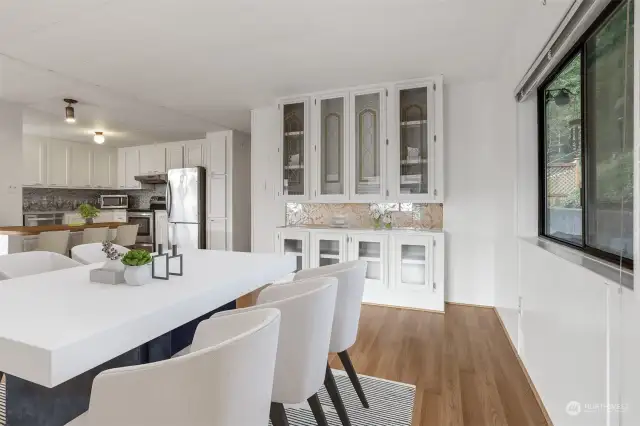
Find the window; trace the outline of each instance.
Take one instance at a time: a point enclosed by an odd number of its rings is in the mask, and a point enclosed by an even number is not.
[[[540,234],[607,260],[618,261],[621,257],[625,266],[631,267],[633,256],[633,8],[633,1],[613,1],[613,2],[539,89],[538,94],[540,133]]]

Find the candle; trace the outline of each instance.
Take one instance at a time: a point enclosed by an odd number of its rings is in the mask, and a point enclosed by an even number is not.
[[[172,256],[177,256],[177,244],[174,244],[172,247]]]

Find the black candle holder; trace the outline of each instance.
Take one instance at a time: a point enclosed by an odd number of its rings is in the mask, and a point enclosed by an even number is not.
[[[172,255],[167,257],[167,270],[169,275],[173,275],[182,276],[183,274],[183,254],[178,254],[177,251],[177,246],[175,243],[172,247]],[[169,260],[175,258],[179,259],[179,272],[171,272],[169,269]]]
[[[163,245],[158,243],[157,255],[152,256],[152,278],[165,280],[169,280],[169,257],[168,253],[163,253]],[[160,275],[156,275],[156,270],[155,266],[157,258],[163,258],[166,265],[165,270],[165,276]]]

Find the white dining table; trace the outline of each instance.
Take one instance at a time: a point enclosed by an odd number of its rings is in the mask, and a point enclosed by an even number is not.
[[[295,270],[295,257],[272,254],[247,253],[205,250],[190,250],[183,254],[183,276],[172,276],[168,281],[156,279],[143,286],[113,285],[90,282],[89,272],[101,264],[88,265],[18,278],[0,282],[0,370],[9,375],[46,388],[55,388],[74,378],[185,324],[198,318]],[[11,401],[11,380],[8,380],[9,403]]]

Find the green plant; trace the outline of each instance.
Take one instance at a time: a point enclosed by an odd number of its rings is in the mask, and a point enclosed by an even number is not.
[[[141,249],[134,249],[126,253],[122,258],[122,264],[129,266],[140,266],[148,264],[152,261],[151,255],[148,251]]]
[[[91,219],[96,217],[99,215],[100,211],[99,209],[92,205],[84,203],[79,206],[78,209],[79,214],[85,219]]]

